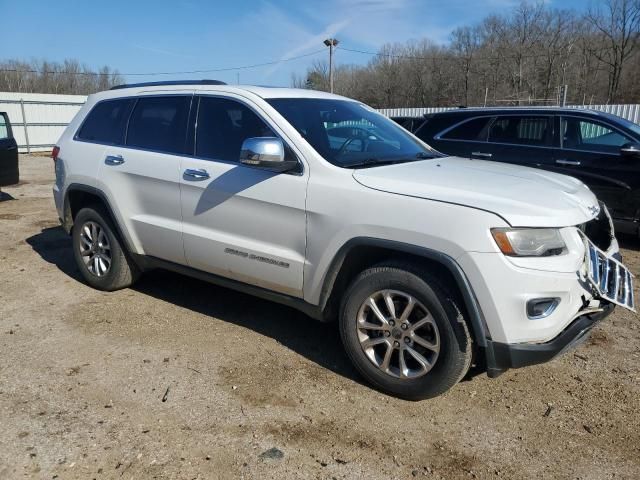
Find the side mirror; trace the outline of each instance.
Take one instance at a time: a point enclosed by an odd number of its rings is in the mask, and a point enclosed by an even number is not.
[[[241,147],[240,156],[240,163],[246,165],[264,169],[276,172],[282,172],[293,169],[297,166],[297,161],[285,160],[285,150],[283,142],[279,138],[273,137],[256,137],[245,139]]]
[[[633,158],[640,158],[640,144],[636,143],[627,143],[621,147],[620,152],[621,157]]]

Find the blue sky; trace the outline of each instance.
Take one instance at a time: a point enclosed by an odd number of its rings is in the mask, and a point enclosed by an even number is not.
[[[202,0],[144,1],[0,0],[0,10],[3,19],[0,31],[0,59],[8,58],[61,60],[75,58],[93,67],[108,65],[122,72],[170,72],[222,68],[261,63],[308,54],[323,48],[322,39],[333,35],[347,48],[375,51],[384,43],[426,38],[446,43],[452,28],[477,22],[490,13],[502,13],[513,7],[519,0],[270,0],[206,1]],[[303,73],[315,59],[328,57],[324,52],[293,61],[239,72],[241,83],[289,86],[292,72]],[[128,76],[128,82],[177,78],[215,78],[234,84],[237,80],[237,72],[160,76]],[[370,56],[338,50],[335,61],[343,63],[366,63]],[[586,0],[546,0],[557,8],[585,8]]]

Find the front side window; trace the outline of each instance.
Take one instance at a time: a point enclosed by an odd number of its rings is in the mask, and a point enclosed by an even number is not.
[[[103,101],[95,105],[84,121],[77,135],[77,138],[83,140],[91,142],[111,144],[122,144],[124,140],[124,132],[130,108],[134,100],[130,99],[116,99]]]
[[[486,141],[487,137],[487,127],[491,117],[482,117],[469,120],[456,126],[441,136],[442,139],[453,140],[482,141]]]
[[[494,143],[501,143],[522,145],[543,146],[550,145],[551,133],[550,123],[550,118],[545,116],[532,117],[518,116],[506,116],[504,117],[498,117],[490,127],[488,141]]]
[[[5,114],[0,114],[0,140],[4,140],[5,139],[10,138],[9,131],[8,123]]]
[[[276,136],[269,126],[248,107],[234,100],[214,97],[201,97],[198,112],[196,139],[196,156],[203,158],[238,162],[242,144],[247,138],[260,137],[272,137]]]
[[[569,149],[617,154],[622,146],[632,141],[627,137],[600,123],[573,117],[562,117],[561,122],[562,143],[563,147]]]
[[[127,132],[126,142],[127,146],[169,153],[185,153],[186,136],[191,96],[167,96],[165,97],[140,97],[137,102],[131,115]]]
[[[438,156],[413,138],[407,131],[388,118],[355,101],[311,98],[278,98],[267,100],[305,139],[321,156],[334,165],[346,168],[372,166],[383,163],[395,163],[416,160]]]

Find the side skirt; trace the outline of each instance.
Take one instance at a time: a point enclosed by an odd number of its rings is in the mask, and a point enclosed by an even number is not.
[[[131,254],[132,259],[142,272],[155,269],[164,269],[194,278],[226,288],[249,294],[267,300],[282,304],[298,310],[314,319],[321,321],[330,321],[324,314],[323,310],[319,306],[313,305],[299,298],[266,289],[195,269],[190,267],[153,257],[135,254]]]

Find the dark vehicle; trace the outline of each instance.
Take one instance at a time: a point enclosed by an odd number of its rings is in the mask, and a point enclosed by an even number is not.
[[[13,136],[10,122],[7,114],[0,111],[0,187],[17,184],[19,180],[18,159],[18,153],[17,144]]]
[[[563,108],[504,108],[460,109],[426,115],[425,120],[413,133],[421,139],[445,154],[480,160],[488,160],[540,168],[576,177],[585,183],[607,206],[620,232],[639,234],[640,216],[640,126],[617,116],[598,111]]]
[[[425,121],[425,116],[395,116],[389,118],[397,123],[408,131],[413,132],[417,130]]]

